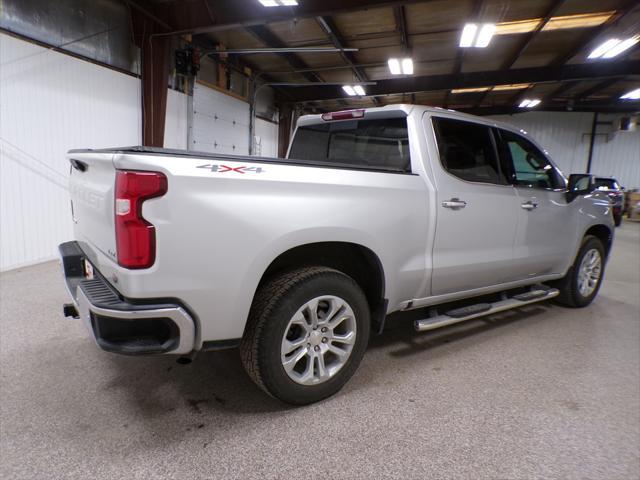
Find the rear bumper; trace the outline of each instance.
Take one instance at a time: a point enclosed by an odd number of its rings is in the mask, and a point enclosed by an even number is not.
[[[187,354],[193,352],[195,339],[195,323],[185,308],[174,302],[157,301],[146,299],[142,301],[127,299],[120,295],[98,271],[94,268],[94,279],[85,278],[85,264],[88,260],[77,242],[68,242],[60,245],[59,249],[66,286],[78,316],[82,320],[100,348],[106,351],[128,355],[163,354]],[[74,308],[65,307],[65,315],[72,315]]]

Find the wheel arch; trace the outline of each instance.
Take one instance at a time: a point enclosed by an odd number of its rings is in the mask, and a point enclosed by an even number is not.
[[[613,233],[611,229],[607,226],[602,224],[598,224],[589,227],[584,233],[583,238],[589,235],[595,236],[597,238],[601,241],[604,247],[605,251],[605,257],[608,257],[609,253],[611,249],[613,238]]]

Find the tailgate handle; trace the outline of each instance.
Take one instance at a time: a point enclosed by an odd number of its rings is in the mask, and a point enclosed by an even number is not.
[[[88,166],[86,163],[75,159],[70,159],[70,162],[73,167],[78,170],[82,172],[84,172],[87,170]]]

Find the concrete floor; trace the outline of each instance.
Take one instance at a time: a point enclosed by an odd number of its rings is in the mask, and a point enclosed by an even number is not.
[[[0,477],[9,479],[30,478],[194,478],[338,478],[599,479],[639,479],[640,473],[640,224],[627,223],[619,228],[605,283],[597,300],[588,309],[572,310],[546,304],[426,334],[416,334],[404,323],[373,339],[359,372],[336,397],[306,408],[289,408],[265,396],[244,376],[235,351],[200,355],[190,366],[179,366],[170,358],[126,358],[103,353],[92,343],[80,322],[60,318],[61,304],[67,301],[56,262],[2,274],[1,278],[1,451]]]

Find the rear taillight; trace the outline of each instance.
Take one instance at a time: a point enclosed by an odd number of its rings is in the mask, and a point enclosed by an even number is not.
[[[118,170],[116,176],[115,201],[115,223],[118,265],[131,269],[139,269],[151,267],[155,260],[155,227],[142,217],[142,205],[145,200],[161,196],[167,192],[167,180],[164,174],[156,172],[132,171]]]

